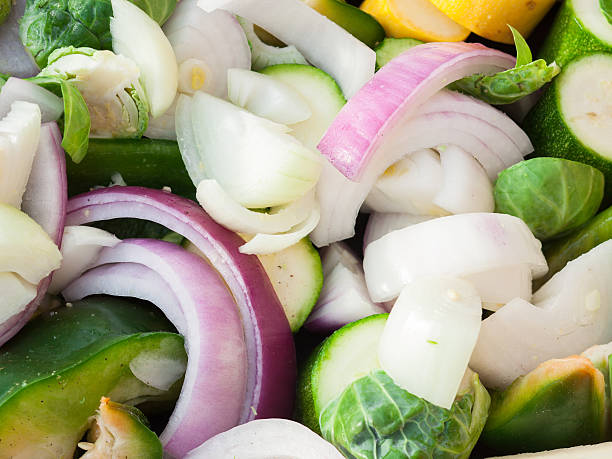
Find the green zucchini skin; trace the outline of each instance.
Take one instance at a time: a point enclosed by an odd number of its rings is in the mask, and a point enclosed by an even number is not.
[[[111,180],[111,175],[118,172],[128,185],[155,188],[171,187],[172,193],[192,199],[195,199],[195,188],[185,168],[177,143],[173,141],[149,139],[90,139],[88,151],[84,159],[78,164],[67,158],[68,192],[70,196],[88,191],[94,186],[107,186]]]
[[[578,57],[599,52],[612,52],[612,45],[602,41],[587,29],[579,18],[575,14],[572,0],[565,0],[559,11],[551,29],[539,51],[538,56],[550,63],[554,61],[562,67]]]

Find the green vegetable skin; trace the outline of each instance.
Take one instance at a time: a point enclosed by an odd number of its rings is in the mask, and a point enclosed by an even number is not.
[[[612,54],[593,54],[576,60],[567,65],[528,114],[523,123],[523,128],[530,138],[538,156],[560,157],[591,165],[604,173],[605,183],[604,202],[607,203],[612,197],[612,147],[606,136],[610,132],[605,129],[608,115],[606,106],[609,95],[609,83],[612,79]],[[584,78],[592,78],[587,83]]]
[[[176,142],[166,140],[134,139],[90,139],[87,155],[78,165],[71,161],[67,161],[68,190],[70,195],[88,191],[95,185],[108,186],[112,174],[119,172],[128,185],[136,185],[154,188],[170,187],[173,193],[193,199],[195,195],[195,188],[187,173]]]
[[[573,356],[565,359],[558,359],[547,361],[525,376],[517,379],[510,387],[503,392],[494,394],[489,417],[482,436],[482,442],[499,453],[532,452],[600,442],[604,440],[607,422],[605,385],[603,374],[585,357]]]
[[[25,12],[20,24],[19,30],[21,41],[34,57],[39,67],[44,68],[47,64],[47,59],[53,50],[68,46],[112,50],[112,40],[110,32],[110,18],[112,14],[112,8],[110,0],[27,0]],[[176,5],[176,0],[133,0],[132,2],[141,8],[151,17],[161,24],[170,16]]]
[[[394,58],[405,51],[424,42],[411,38],[386,38],[375,48],[376,56],[376,64],[377,68],[381,68]]]
[[[562,5],[556,18],[539,51],[539,56],[549,62],[555,61],[562,67],[578,57],[599,52],[612,52],[612,26],[606,18],[598,0],[565,0]],[[591,14],[586,15],[580,11],[586,11]],[[594,20],[598,25],[594,26]]]
[[[385,32],[382,26],[372,16],[356,7],[344,2],[340,0],[303,0],[305,3],[343,28],[370,47],[373,48],[385,38]]]
[[[323,436],[337,447],[347,458],[421,458],[425,457],[446,458],[468,458],[485,424],[490,403],[490,397],[480,382],[477,375],[473,374],[467,389],[461,392],[450,410],[441,408],[415,396],[397,386],[385,372],[378,370],[353,382],[323,410],[320,420]]]
[[[604,177],[600,171],[588,165],[563,159],[543,157],[520,162],[500,173],[494,189],[496,212],[514,215],[524,220],[537,238],[544,241],[563,235],[581,226],[595,215],[602,201],[604,188]]]
[[[81,457],[84,459],[131,458],[161,459],[163,455],[163,448],[157,435],[148,428],[148,422],[142,413],[135,407],[124,405],[110,401],[107,397],[103,397],[93,426],[89,433],[88,438],[92,443],[91,448]]]
[[[585,226],[575,231],[564,238],[552,242],[544,246],[544,253],[550,270],[544,278],[537,280],[533,288],[537,288],[556,273],[560,271],[570,261],[587,252],[598,245],[612,238],[612,206],[597,215]]]
[[[183,338],[176,334],[167,332],[173,329],[161,313],[142,304],[115,298],[93,297],[66,307],[43,314],[31,322],[12,340],[2,347],[0,358],[0,441],[3,457],[52,458],[71,458],[78,442],[87,428],[89,417],[94,414],[101,397],[108,396],[120,402],[172,401],[177,398],[180,387],[180,380],[168,391],[159,390],[145,384],[133,376],[129,364],[136,356],[156,357],[186,363]]]
[[[8,16],[11,10],[12,2],[12,0],[0,0],[0,25],[3,23]],[[0,86],[1,88],[1,83]]]

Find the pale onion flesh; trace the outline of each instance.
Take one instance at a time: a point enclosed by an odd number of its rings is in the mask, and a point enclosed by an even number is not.
[[[454,278],[431,278],[418,280],[404,288],[392,309],[379,342],[378,355],[381,366],[393,379],[396,384],[413,394],[443,408],[450,409],[456,396],[478,337],[481,324],[481,301],[477,291],[469,282]]]
[[[393,231],[427,221],[436,218],[431,216],[419,216],[410,214],[394,213],[383,213],[375,212],[370,214],[366,227],[364,235],[363,248],[365,249],[372,242]]]
[[[41,122],[57,121],[64,111],[62,99],[51,92],[26,80],[10,77],[2,87],[0,91],[0,118],[5,117],[10,110],[12,103],[16,101],[21,101],[33,103],[38,105],[41,111]]]

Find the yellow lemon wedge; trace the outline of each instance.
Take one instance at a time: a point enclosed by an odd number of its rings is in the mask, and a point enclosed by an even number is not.
[[[361,6],[362,10],[373,16],[383,27],[389,36],[397,38],[411,37],[424,41],[463,41],[469,34],[470,30],[455,22],[436,8],[430,0],[365,0]]]
[[[511,0],[430,0],[439,10],[458,23],[480,36],[498,42],[510,44],[514,43],[511,31],[507,26],[509,24],[518,30],[526,38],[554,4],[556,0],[525,0],[521,1]]]

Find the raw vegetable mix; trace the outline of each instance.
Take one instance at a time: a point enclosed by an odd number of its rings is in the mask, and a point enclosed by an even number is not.
[[[0,458],[11,458],[332,459],[352,459],[540,457],[612,457],[612,223],[612,3],[606,0],[529,1],[360,0],[0,0]]]

